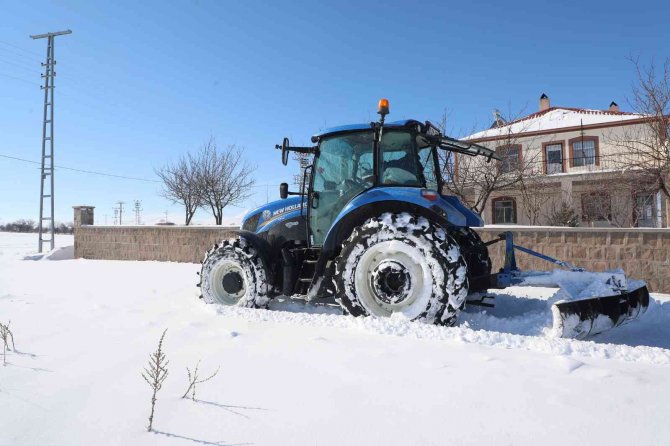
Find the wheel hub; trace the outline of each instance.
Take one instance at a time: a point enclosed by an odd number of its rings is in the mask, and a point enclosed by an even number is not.
[[[244,283],[242,278],[237,271],[229,271],[223,276],[222,281],[222,285],[225,292],[231,295],[236,295],[243,289]]]
[[[210,278],[213,293],[219,302],[225,305],[237,305],[241,298],[246,294],[248,285],[245,273],[242,266],[237,261],[229,259],[222,259],[210,270]]]
[[[370,284],[376,298],[382,302],[389,305],[395,305],[400,304],[406,300],[411,294],[412,285],[410,273],[403,264],[394,260],[384,260],[377,265],[370,276]]]

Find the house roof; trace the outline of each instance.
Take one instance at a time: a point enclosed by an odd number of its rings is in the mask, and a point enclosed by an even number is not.
[[[464,139],[494,139],[512,134],[518,135],[526,133],[548,131],[572,127],[587,126],[596,124],[621,123],[629,120],[644,119],[646,115],[635,113],[565,107],[551,107],[545,110],[540,111],[501,126],[497,126],[472,134]]]

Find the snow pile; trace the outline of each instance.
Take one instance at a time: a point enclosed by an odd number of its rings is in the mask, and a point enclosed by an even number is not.
[[[55,248],[54,250],[43,253],[33,254],[28,255],[24,257],[24,260],[70,260],[74,258],[74,245]]]
[[[670,429],[666,415],[670,407],[670,296],[656,295],[644,319],[586,341],[552,339],[543,335],[549,299],[556,289],[511,289],[497,295],[494,309],[472,308],[461,315],[461,326],[448,328],[410,323],[403,319],[360,319],[339,315],[339,309],[329,305],[313,306],[285,299],[273,303],[271,311],[205,305],[197,297],[197,264],[72,260],[40,262],[22,260],[34,247],[34,236],[0,234],[0,322],[11,320],[18,352],[8,352],[8,365],[0,368],[0,446],[82,445],[277,444],[306,445],[378,444],[393,445],[491,444],[538,445],[583,444],[609,446],[616,444],[664,445],[670,443]],[[168,379],[159,393],[153,435],[145,431],[151,391],[139,375],[164,328],[168,328],[164,348],[170,362]],[[187,386],[186,366],[193,367],[200,359],[203,375],[222,367],[217,377],[199,387],[196,401],[180,399]]]

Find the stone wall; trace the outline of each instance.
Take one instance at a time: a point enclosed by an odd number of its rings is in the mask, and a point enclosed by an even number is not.
[[[600,271],[621,267],[630,277],[648,281],[651,291],[670,293],[670,229],[570,228],[544,228],[487,227],[478,230],[484,240],[490,240],[503,231],[510,230],[515,234],[515,243],[591,270]],[[229,237],[235,228],[226,227],[136,226],[84,226],[75,227],[75,256],[91,259],[132,260],[151,260],[185,262],[200,262],[205,252],[216,242]],[[551,270],[553,265],[540,259],[518,252],[517,259],[520,269]],[[490,246],[495,271],[504,264],[504,242]]]
[[[84,226],[74,228],[74,242],[75,258],[114,260],[150,260],[184,262],[198,263],[202,261],[205,252],[218,242],[231,236],[235,227],[171,226]]]
[[[514,235],[515,243],[593,271],[603,271],[616,268],[622,268],[630,278],[646,280],[652,292],[670,293],[670,229],[649,229],[639,228],[631,229],[609,228],[558,228],[552,227],[518,228],[511,227],[507,228],[488,227],[477,229],[484,241],[491,240],[503,231],[510,230]],[[538,258],[517,251],[516,255],[518,267],[523,270],[547,270],[554,269],[554,265]],[[504,264],[504,241],[489,247],[495,271]]]

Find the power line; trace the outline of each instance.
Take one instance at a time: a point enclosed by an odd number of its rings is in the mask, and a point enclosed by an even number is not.
[[[0,55],[2,58],[19,66],[34,68],[41,66],[39,62],[35,63],[28,62],[23,59],[17,58],[14,54],[1,52],[5,49],[0,47]]]
[[[80,169],[63,166],[55,165],[54,168],[84,173],[98,175],[115,178],[149,182],[160,183],[160,180],[154,180],[143,178],[133,177],[121,175],[112,174],[103,172]],[[41,165],[41,163],[36,161],[26,159],[2,154],[0,154],[0,157],[6,158],[28,163]]]
[[[122,179],[158,183],[162,181],[143,178],[126,176],[97,171],[88,170],[56,165],[55,168],[77,172],[104,176]],[[42,164],[39,162],[35,161],[8,155],[0,154],[0,157],[14,160],[32,164]],[[275,187],[279,184],[255,184],[250,187],[256,188]]]
[[[27,54],[30,54],[31,56],[40,58],[43,57],[39,54],[35,52],[28,50],[25,49],[14,44],[4,41],[0,40],[0,44],[11,47],[15,49],[17,49]],[[29,56],[21,55],[24,57],[28,57]]]
[[[38,83],[34,82],[26,80],[27,79],[20,78],[2,73],[0,73],[0,76],[2,76],[19,81],[33,85],[40,86],[42,86]]]
[[[29,72],[33,74],[40,74],[38,71],[33,68],[29,68],[21,65],[13,64],[12,61],[11,61],[0,59],[0,63],[2,63],[11,66],[11,67],[21,69],[25,71]]]

